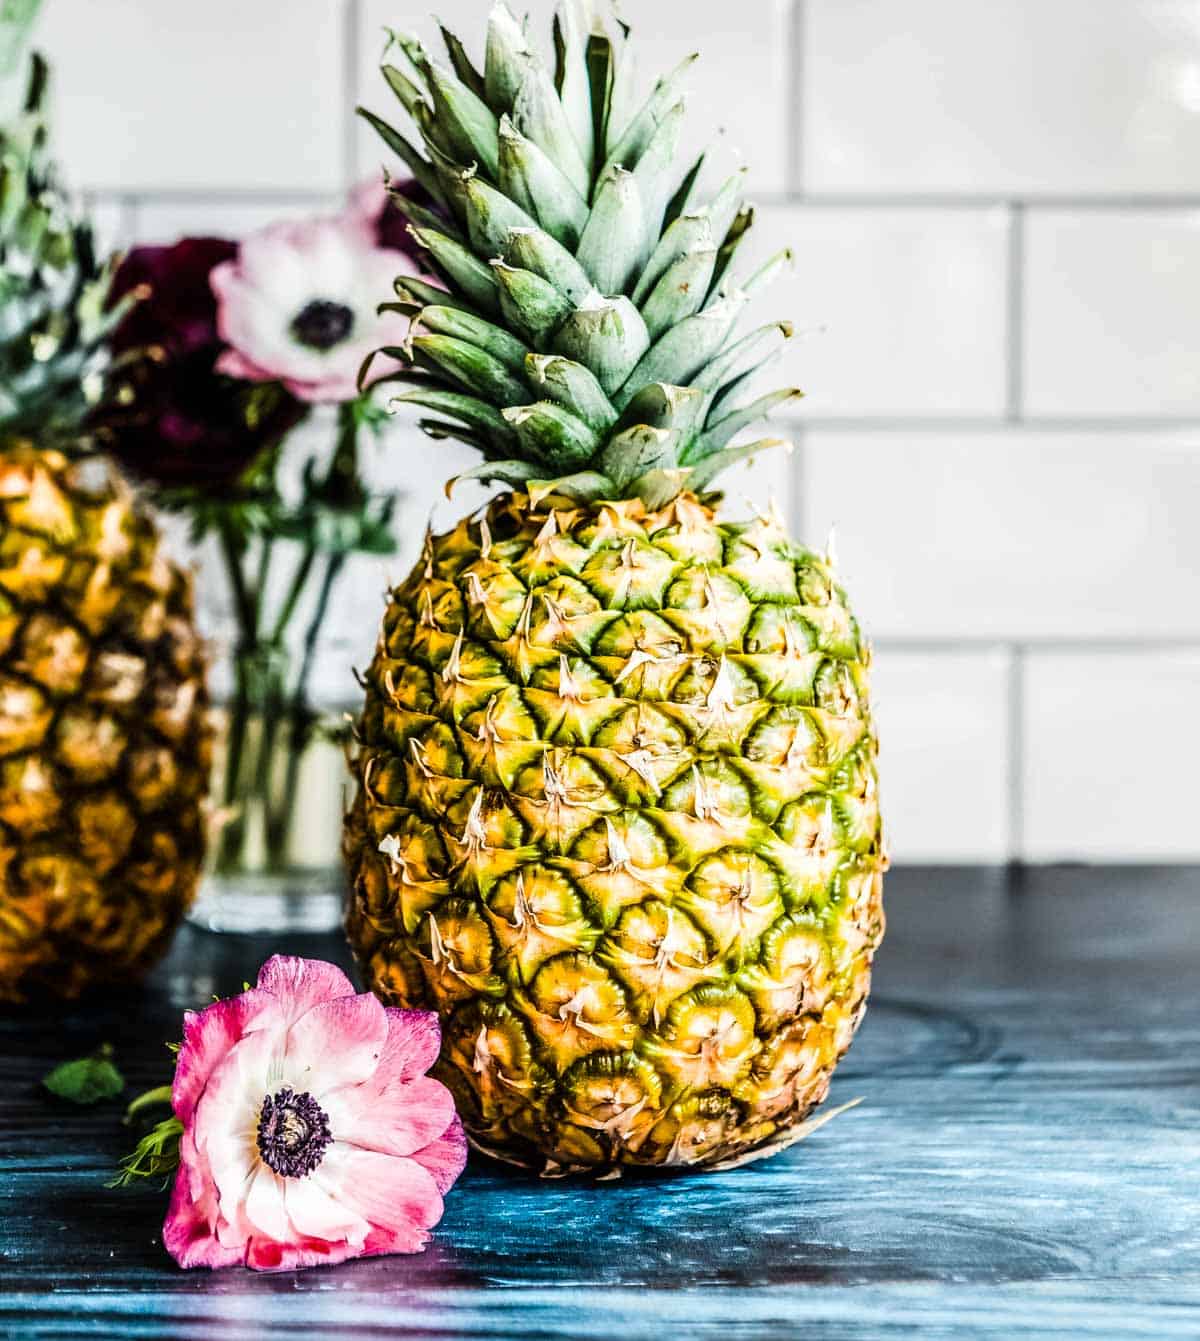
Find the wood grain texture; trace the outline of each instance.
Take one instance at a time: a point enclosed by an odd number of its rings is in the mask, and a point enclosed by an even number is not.
[[[42,1095],[36,1080],[55,1063],[111,1039],[133,1089],[164,1080],[181,1009],[239,989],[274,945],[185,931],[145,991],[52,1015],[32,1010],[0,1017],[0,1334],[24,1338],[170,1338],[413,1337],[665,1341],[718,1338],[1186,1338],[1200,1336],[1200,869],[1030,871],[1016,887],[1001,871],[898,871],[888,882],[889,925],[868,1020],[833,1085],[831,1105],[861,1096],[862,1104],[781,1157],[726,1174],[597,1183],[541,1183],[478,1161],[463,1175],[428,1253],[279,1276],[178,1272],[157,1241],[165,1199],[153,1192],[113,1193],[101,1186],[126,1143],[118,1103],[80,1112]],[[281,948],[347,961],[335,939],[300,938]]]

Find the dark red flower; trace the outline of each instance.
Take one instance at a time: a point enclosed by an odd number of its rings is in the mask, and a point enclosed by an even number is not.
[[[187,238],[173,245],[134,248],[122,262],[114,282],[113,301],[138,289],[144,294],[120,323],[111,340],[115,361],[105,402],[92,419],[97,439],[132,475],[167,489],[191,488],[211,492],[233,483],[267,449],[277,444],[305,415],[308,409],[277,384],[253,385],[216,373],[214,364],[224,347],[216,330],[217,304],[209,283],[213,267],[238,255],[238,244],[220,238]]]

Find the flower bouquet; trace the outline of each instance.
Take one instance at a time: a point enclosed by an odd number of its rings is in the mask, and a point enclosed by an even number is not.
[[[341,908],[334,825],[315,826],[330,836],[323,849],[301,823],[302,771],[310,752],[336,738],[337,729],[312,699],[318,644],[351,555],[392,553],[395,496],[370,489],[363,468],[363,444],[387,419],[370,386],[360,387],[359,374],[369,354],[403,340],[408,320],[385,299],[397,274],[417,270],[382,184],[358,189],[342,214],[275,224],[239,243],[206,236],[132,250],[117,272],[113,302],[137,298],[115,332],[111,393],[93,428],[100,443],[165,508],[187,518],[192,541],[217,554],[233,610],[223,678],[229,685],[215,797],[211,870],[194,915],[210,927],[240,929],[333,925]],[[387,360],[372,365],[377,380],[388,372]],[[333,760],[322,776],[341,777]]]

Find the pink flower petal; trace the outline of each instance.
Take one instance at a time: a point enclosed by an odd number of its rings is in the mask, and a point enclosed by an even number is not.
[[[345,1241],[330,1243],[313,1239],[299,1239],[286,1243],[263,1238],[249,1239],[246,1250],[245,1265],[257,1271],[287,1271],[316,1266],[333,1265],[362,1255],[362,1248],[354,1246]]]
[[[322,1095],[340,1086],[360,1083],[373,1075],[378,1066],[387,1037],[387,1018],[381,1003],[370,993],[355,996],[345,996],[316,1005],[296,1020],[289,1031],[281,1078],[298,1092],[308,1091],[320,1102]]]
[[[400,1008],[386,1008],[388,1023],[388,1035],[380,1071],[385,1072],[389,1080],[406,1081],[425,1074],[438,1058],[442,1039],[439,1019],[435,1012]]]
[[[261,993],[252,991],[231,999],[219,1001],[199,1012],[186,1012],[184,1016],[184,1038],[177,1060],[172,1090],[172,1102],[175,1114],[185,1126],[190,1122],[194,1108],[214,1069],[247,1029],[251,1021],[269,1007],[271,1001]]]
[[[328,1000],[356,995],[356,989],[345,973],[334,964],[290,956],[274,955],[264,963],[258,975],[257,987],[274,995],[289,1026],[314,1006]]]
[[[342,1145],[335,1141],[313,1176],[334,1195],[357,1211],[373,1226],[365,1246],[366,1253],[418,1252],[428,1240],[428,1231],[442,1218],[443,1200],[433,1176],[413,1160],[395,1157]]]
[[[301,1235],[330,1242],[345,1240],[360,1247],[370,1230],[368,1222],[339,1197],[333,1195],[311,1176],[286,1180],[285,1201],[288,1217]]]
[[[229,347],[219,355],[214,366],[217,372],[229,377],[251,381],[267,381],[273,379],[273,374],[261,366],[252,362],[236,350]]]
[[[177,1172],[163,1229],[163,1246],[182,1268],[204,1267],[215,1268],[237,1265],[242,1258],[241,1247],[224,1247],[214,1234],[211,1221],[203,1206],[193,1199],[190,1187],[190,1168],[182,1163]]]
[[[283,1242],[296,1238],[296,1230],[289,1219],[285,1205],[285,1180],[260,1161],[252,1174],[242,1201],[246,1218],[259,1234]]]
[[[440,1137],[414,1154],[412,1158],[431,1174],[440,1193],[444,1196],[466,1167],[468,1156],[468,1144],[461,1121],[456,1114],[450,1125]]]
[[[443,1134],[455,1117],[453,1098],[443,1084],[427,1077],[419,1077],[412,1081],[377,1084],[376,1078],[326,1094],[322,1099],[335,1139],[358,1147],[396,1156],[408,1156],[424,1148]]]

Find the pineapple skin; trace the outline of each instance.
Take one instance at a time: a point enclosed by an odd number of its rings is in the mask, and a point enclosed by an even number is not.
[[[162,952],[196,891],[205,848],[205,799],[212,756],[205,650],[192,622],[191,579],[165,557],[156,527],[128,489],[110,477],[93,484],[60,453],[10,439],[0,444],[0,1000],[18,1002],[47,994],[71,999],[95,984],[129,984]]]
[[[887,864],[877,800],[877,742],[867,700],[870,654],[827,560],[793,543],[774,519],[719,523],[710,498],[684,493],[656,512],[639,500],[587,503],[511,492],[443,536],[430,536],[414,572],[392,594],[367,683],[356,768],[360,789],[347,820],[348,934],[369,985],[388,1005],[438,1010],[445,1042],[435,1074],[451,1088],[472,1141],[490,1155],[548,1173],[628,1167],[722,1167],[769,1154],[802,1135],[865,1011],[873,955],[883,935],[882,876]]]

